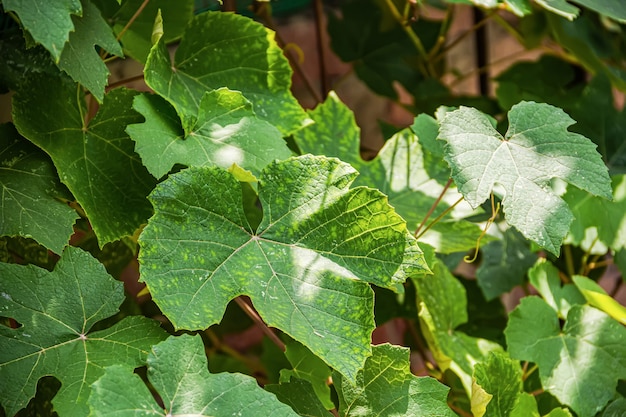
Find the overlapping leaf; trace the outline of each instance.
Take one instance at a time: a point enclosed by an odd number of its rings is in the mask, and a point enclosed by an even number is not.
[[[502,350],[501,346],[493,342],[483,339],[470,336],[455,329],[468,321],[466,292],[462,285],[439,260],[435,262],[432,276],[416,276],[413,280],[416,286],[419,304],[420,325],[439,367],[443,370],[450,369],[459,376],[468,395],[472,389],[472,377],[475,363],[485,360],[489,352]]]
[[[243,210],[240,184],[227,172],[218,168],[190,168],[172,176],[158,186],[150,197],[155,207],[155,213],[140,237],[140,256],[142,279],[147,283],[155,301],[177,328],[202,329],[220,321],[228,301],[241,294],[249,295],[259,313],[270,326],[277,327],[294,337],[330,365],[352,379],[370,352],[370,334],[373,329],[373,294],[367,282],[391,289],[406,279],[406,273],[427,270],[423,256],[414,240],[409,237],[404,221],[394,212],[380,192],[362,187],[347,189],[357,174],[350,166],[337,160],[323,157],[304,156],[273,163],[264,169],[259,179],[259,195],[263,210],[263,219],[257,230],[251,230]]]
[[[566,319],[569,311],[574,305],[585,304],[585,299],[575,285],[569,284],[561,285],[561,281],[558,269],[545,259],[540,259],[528,272],[530,283],[535,287],[544,300],[558,315],[562,319]]]
[[[128,317],[109,328],[91,333],[90,329],[95,323],[116,313],[124,298],[123,285],[107,275],[102,265],[85,252],[77,248],[67,247],[54,271],[50,272],[35,267],[0,263],[0,315],[14,319],[22,325],[17,330],[0,325],[0,402],[8,415],[13,415],[34,396],[37,383],[41,377],[52,375],[61,381],[61,388],[53,400],[54,408],[60,416],[88,415],[87,401],[90,391],[90,385],[102,374],[104,366],[118,364],[129,368],[129,372],[143,362],[151,345],[161,340],[164,335],[157,323],[143,317]]]
[[[223,87],[239,91],[250,101],[257,116],[275,126],[286,136],[306,124],[306,115],[289,90],[291,83],[291,68],[273,38],[273,34],[257,23],[239,15],[215,12],[206,12],[195,17],[183,35],[173,64],[163,38],[154,45],[149,55],[145,69],[145,80],[150,87],[173,105],[182,121],[183,130],[187,133],[191,132],[196,122],[201,101],[207,91]]]
[[[289,381],[279,384],[266,385],[264,389],[276,395],[281,402],[288,405],[301,416],[308,417],[330,417],[332,414],[325,408],[316,394],[311,383],[305,380],[292,377]]]
[[[385,344],[373,347],[372,357],[368,358],[362,371],[358,373],[355,384],[345,380],[340,374],[335,373],[333,379],[336,386],[339,400],[339,415],[344,417],[359,416],[394,416],[451,417],[456,415],[448,408],[446,400],[449,388],[430,377],[417,377],[411,374],[409,363],[409,349]]]
[[[13,102],[13,115],[18,131],[50,155],[62,181],[70,190],[87,215],[101,245],[131,234],[142,224],[146,222],[152,211],[146,196],[153,188],[156,181],[147,171],[134,151],[134,144],[124,131],[127,124],[140,122],[142,117],[131,109],[133,97],[138,93],[129,90],[117,89],[108,94],[97,115],[86,125],[83,119],[86,110],[82,102],[77,99],[77,86],[58,78],[32,77],[15,96]]]
[[[445,140],[446,159],[452,169],[452,176],[465,199],[475,208],[486,200],[497,184],[503,188],[503,204],[506,220],[524,235],[554,254],[558,254],[573,217],[566,203],[550,189],[550,181],[554,178],[559,178],[591,193],[608,199],[612,198],[608,173],[593,143],[585,137],[567,131],[567,127],[574,122],[563,111],[550,105],[531,102],[521,102],[509,111],[509,128],[504,138],[495,130],[487,116],[474,109],[463,107],[447,114],[441,122],[440,139]]]
[[[601,410],[614,395],[618,380],[626,378],[626,329],[603,312],[592,307],[584,305],[576,305],[570,308],[563,329],[560,328],[557,312],[539,297],[524,297],[520,304],[510,315],[509,323],[505,332],[510,355],[515,359],[531,361],[538,365],[541,381],[544,389],[556,397],[561,403],[570,406],[580,417],[591,417]]]
[[[1,192],[0,219],[0,231],[1,235],[31,237],[56,253],[60,253],[69,240],[78,214],[63,201],[71,200],[71,196],[67,189],[62,185],[48,156],[19,135],[12,124],[2,124],[0,128],[0,188]]]
[[[3,0],[3,6],[6,11],[12,11],[16,13],[25,29],[30,33],[35,41],[42,44],[52,55],[57,63],[65,45],[69,38],[70,32],[75,29],[72,20],[72,15],[78,16],[82,15],[82,6],[80,0],[33,0],[26,2],[22,0]]]
[[[474,417],[484,417],[509,416],[518,404],[520,395],[523,391],[522,370],[518,361],[512,360],[504,352],[491,352],[485,361],[476,364],[474,371],[474,382],[472,388],[472,410]]]
[[[359,155],[359,129],[349,108],[342,103],[335,93],[331,92],[327,100],[309,113],[315,123],[297,132],[294,136],[301,152],[317,153],[337,157],[349,163],[360,172],[355,184],[378,188],[389,197],[389,202],[406,221],[410,230],[415,230],[443,189],[443,185],[448,180],[449,170],[443,160],[437,157],[441,150],[436,138],[438,126],[436,121],[431,117],[423,115],[417,117],[411,129],[406,129],[390,138],[373,161],[364,161]],[[481,231],[477,226],[465,221],[459,220],[453,223],[436,224],[421,240],[435,246],[439,252],[446,253],[468,250],[474,247]],[[437,207],[434,216],[438,215],[458,198],[451,191]],[[483,243],[490,241],[489,236]]]
[[[135,148],[148,170],[157,178],[163,177],[176,163],[191,166],[215,165],[226,169],[235,164],[258,175],[263,167],[275,159],[285,159],[291,156],[291,152],[282,138],[282,134],[272,125],[256,116],[252,110],[252,105],[241,93],[222,88],[204,94],[200,103],[198,116],[191,131],[185,135],[175,111],[170,104],[159,96],[151,95],[140,95],[135,98],[134,108],[145,117],[146,123],[127,126],[127,132],[137,144]]]
[[[89,399],[92,415],[99,417],[113,416],[128,417],[140,415],[151,416],[211,416],[215,417],[260,415],[283,416],[298,416],[292,409],[278,401],[275,396],[263,390],[253,378],[239,374],[222,373],[218,374],[210,374],[207,367],[207,360],[200,336],[183,335],[178,337],[171,337],[153,347],[147,358],[148,372],[148,379],[163,401],[164,409],[155,401],[153,395],[140,377],[127,368],[116,366],[107,367],[102,377],[93,384],[92,394]]]

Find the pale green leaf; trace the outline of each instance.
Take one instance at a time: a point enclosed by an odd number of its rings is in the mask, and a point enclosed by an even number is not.
[[[484,417],[508,417],[515,407],[523,390],[522,374],[522,370],[518,361],[512,360],[503,352],[491,352],[485,361],[476,364],[474,370],[474,382],[473,389],[480,389],[492,396],[486,405]]]
[[[409,360],[409,349],[385,344],[373,347],[372,357],[368,358],[363,369],[357,375],[356,384],[347,381],[339,374],[335,372],[333,378],[337,391],[339,400],[339,415],[343,417],[360,416],[376,417],[389,416],[452,417],[456,415],[448,408],[446,400],[449,388],[430,377],[417,377],[411,374]]]
[[[301,416],[308,417],[329,417],[332,415],[324,406],[313,388],[312,384],[308,381],[292,377],[289,381],[278,384],[267,385],[263,388],[272,393],[283,403],[288,405]]]
[[[417,292],[419,307],[420,325],[425,337],[439,367],[444,371],[449,369],[459,376],[467,393],[471,395],[472,385],[472,377],[475,363],[485,360],[489,352],[502,350],[501,346],[493,342],[484,339],[471,337],[462,332],[454,329],[468,321],[466,292],[463,286],[449,271],[440,260],[434,264],[432,277],[424,275],[413,277]]]
[[[272,125],[256,116],[252,110],[252,105],[241,93],[222,88],[205,93],[200,103],[198,116],[190,132],[184,133],[179,119],[171,105],[159,96],[153,95],[140,95],[135,98],[134,108],[146,118],[145,123],[127,126],[127,131],[136,144],[135,150],[141,157],[144,164],[156,178],[162,178],[176,163],[188,166],[214,165],[224,168],[228,168],[235,164],[258,175],[263,167],[275,159],[285,159],[291,156],[291,152],[282,138],[282,134]]]
[[[127,124],[140,122],[142,117],[131,109],[133,97],[138,93],[128,90],[118,89],[109,93],[94,119],[86,126],[83,117],[86,110],[82,102],[77,100],[77,86],[58,78],[31,77],[15,95],[13,101],[13,117],[18,131],[50,155],[61,180],[69,189],[87,215],[96,234],[100,245],[131,235],[145,222],[153,211],[146,197],[154,187],[156,181],[147,171],[134,151],[134,144],[124,131]]]
[[[517,403],[514,408],[509,415],[509,417],[541,417],[537,406],[537,402],[534,396],[528,393],[522,393],[519,397]]]
[[[496,298],[502,294],[510,291],[515,287],[522,284],[529,268],[535,263],[537,256],[528,248],[528,243],[518,232],[510,228],[504,232],[502,239],[493,241],[489,243],[482,248],[482,261],[476,272],[476,277],[480,288],[483,294],[488,301]]]
[[[23,326],[16,329],[0,326],[0,402],[4,405],[7,415],[13,415],[34,396],[38,379],[51,374],[61,382],[61,388],[53,400],[54,409],[62,416],[88,415],[87,404],[91,384],[103,373],[103,367],[115,364],[125,365],[129,371],[143,363],[151,345],[163,339],[164,335],[156,322],[140,316],[128,317],[109,328],[91,333],[90,329],[97,322],[115,314],[124,298],[123,284],[111,278],[99,262],[80,249],[67,247],[53,272],[34,267],[0,263],[0,310],[2,316],[13,318]]]
[[[575,217],[570,229],[570,234],[574,244],[579,244],[584,240],[587,229],[594,229],[599,241],[616,251],[626,247],[626,174],[612,176],[613,201],[609,201],[603,198],[597,197],[573,187],[569,187],[563,198],[568,204]]]
[[[536,363],[539,368],[539,373],[543,388],[558,399],[561,403],[570,407],[581,417],[591,417],[601,410],[614,395],[618,380],[626,378],[626,329],[603,312],[592,307],[577,305],[570,308],[564,327],[560,328],[557,312],[541,299],[533,296],[523,298],[520,305],[511,313],[505,334],[511,357]]]
[[[239,91],[252,102],[254,111],[258,117],[275,125],[285,136],[299,129],[307,123],[306,115],[290,91],[292,70],[275,41],[273,33],[251,19],[230,13],[207,12],[195,16],[183,35],[172,64],[164,38],[152,47],[145,68],[145,82],[157,93],[165,98],[173,105],[182,121],[184,132],[191,132],[196,122],[201,101],[206,92],[222,87]]]
[[[292,341],[286,345],[285,355],[293,367],[291,370],[286,369],[280,370],[280,383],[288,383],[292,377],[303,380],[308,381],[311,385],[317,397],[326,409],[331,410],[335,407],[331,399],[330,388],[327,383],[331,375],[331,371],[325,363],[304,346],[297,342]]]
[[[240,374],[221,373],[212,375],[208,370],[206,354],[200,336],[183,335],[178,337],[171,337],[153,347],[147,358],[148,372],[148,380],[162,399],[165,409],[161,409],[142,380],[130,370],[115,366],[106,368],[102,377],[94,383],[89,401],[92,415],[96,417],[115,416],[119,417],[146,416],[208,416],[215,417],[260,415],[283,416],[298,416],[292,409],[278,401],[275,396],[263,390],[253,378]]]
[[[565,319],[571,307],[580,304],[585,304],[585,299],[575,286],[576,285],[568,284],[561,286],[561,280],[559,277],[559,272],[557,268],[545,259],[539,259],[535,265],[528,271],[529,281],[535,288],[543,298],[545,302],[557,312],[560,318]]]
[[[75,29],[69,36],[69,41],[63,49],[58,64],[59,68],[66,72],[77,82],[89,90],[98,101],[102,102],[104,95],[104,91],[108,79],[109,71],[95,47],[96,45],[101,47],[113,55],[122,56],[123,52],[121,47],[113,35],[110,27],[102,17],[99,10],[87,0],[84,0],[82,17],[72,16]]]
[[[508,114],[509,128],[504,138],[494,129],[486,115],[474,109],[462,107],[458,110],[447,113],[442,121],[439,138],[446,141],[445,150],[447,160],[452,169],[452,176],[460,191],[471,206],[476,207],[488,199],[491,192],[500,194],[495,186],[501,187],[505,218],[527,238],[532,240],[553,254],[558,254],[573,217],[566,203],[550,189],[550,181],[555,178],[564,180],[575,186],[608,199],[612,197],[607,169],[591,141],[583,136],[566,131],[573,122],[562,110],[546,104],[530,102],[522,102],[512,107]]]
[[[626,308],[612,297],[608,295],[601,286],[587,277],[575,275],[572,278],[575,284],[590,305],[603,311],[613,318],[621,323],[626,325]]]
[[[249,295],[258,311],[268,325],[279,328],[306,346],[331,366],[352,379],[370,352],[370,335],[373,328],[373,294],[367,282],[391,289],[406,279],[407,274],[428,270],[423,257],[414,240],[409,237],[404,223],[378,191],[362,187],[348,189],[357,174],[348,164],[324,157],[303,156],[273,163],[265,168],[259,178],[259,196],[263,211],[263,220],[255,231],[249,225],[242,207],[242,191],[239,183],[230,173],[218,168],[190,168],[171,176],[150,195],[156,211],[140,237],[141,274],[156,302],[176,328],[202,329],[220,321],[228,301],[241,294]]]
[[[17,133],[14,126],[10,124],[1,124],[0,129],[0,192],[1,196],[0,215],[0,231],[1,235],[31,237],[59,255],[73,232],[73,224],[79,215],[65,203],[72,200],[71,193],[61,184],[48,156]]]
[[[74,30],[74,24],[72,20],[72,15],[78,16],[82,15],[82,6],[80,0],[3,0],[3,6],[6,11],[12,11],[16,13],[20,19],[22,25],[32,36],[35,41],[42,44],[52,55],[57,63],[65,44],[69,39],[70,32]]]
[[[301,151],[336,157],[351,164],[360,174],[355,183],[379,189],[389,197],[389,202],[407,222],[409,230],[415,230],[438,197],[449,177],[449,170],[442,158],[441,142],[436,141],[438,127],[437,123],[431,116],[419,115],[410,129],[405,129],[389,139],[373,161],[364,161],[359,155],[359,130],[351,110],[339,99],[335,93],[331,92],[326,101],[308,113],[315,123],[297,132],[294,137]],[[477,225],[458,219],[454,226],[443,224],[437,224],[420,239],[425,242],[431,244],[441,253],[470,250],[474,247],[481,231]],[[449,192],[433,213],[433,218],[440,214],[458,199],[458,193]],[[455,234],[453,238],[448,239],[445,235],[453,227]],[[482,243],[486,243],[492,239],[488,237]],[[457,210],[452,215],[457,217]]]

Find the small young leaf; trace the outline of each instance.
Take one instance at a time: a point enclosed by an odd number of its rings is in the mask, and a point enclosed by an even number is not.
[[[196,16],[186,30],[176,52],[175,63],[171,62],[163,37],[152,48],[145,67],[145,80],[150,87],[174,106],[181,120],[185,133],[190,133],[195,125],[201,101],[206,92],[222,87],[239,91],[250,101],[257,116],[277,127],[285,136],[301,128],[306,122],[306,115],[289,90],[291,83],[291,68],[273,38],[273,34],[251,19],[230,13],[206,12]]]
[[[138,316],[128,317],[107,329],[89,333],[90,328],[97,322],[115,314],[124,298],[123,285],[107,275],[103,266],[88,254],[77,248],[67,247],[52,273],[36,267],[0,263],[0,311],[2,316],[13,318],[23,326],[16,329],[0,326],[0,401],[11,416],[27,404],[29,399],[34,396],[37,382],[43,376],[52,375],[61,381],[61,388],[53,400],[54,409],[62,416],[88,415],[87,402],[91,385],[103,372],[103,367],[115,364],[123,365],[129,371],[143,363],[151,345],[163,339],[165,334],[160,329],[157,322]]]
[[[157,182],[147,171],[133,150],[134,144],[124,131],[127,124],[141,122],[141,116],[131,110],[132,101],[137,92],[121,89],[117,89],[109,93],[94,119],[86,126],[83,117],[86,111],[81,100],[77,98],[77,86],[65,79],[42,77],[32,77],[15,96],[13,102],[13,115],[18,131],[50,155],[62,181],[70,190],[88,217],[101,245],[131,235],[145,222],[153,211],[146,197]]]
[[[585,299],[575,285],[569,284],[561,285],[558,269],[549,262],[544,259],[540,259],[528,272],[530,283],[534,286],[543,298],[545,302],[557,312],[560,318],[564,319],[567,318],[568,313],[572,306],[581,304],[585,304]]]
[[[606,293],[602,287],[587,277],[575,275],[572,278],[575,284],[590,305],[603,311],[621,323],[626,325],[626,308]]]
[[[177,328],[202,329],[220,321],[228,301],[241,294],[249,295],[258,311],[268,324],[281,329],[302,343],[327,363],[352,379],[370,353],[370,336],[373,329],[373,294],[367,282],[393,289],[411,273],[428,270],[422,253],[407,232],[405,224],[378,191],[362,187],[348,189],[357,174],[349,165],[337,160],[309,155],[272,163],[265,168],[259,178],[259,195],[263,210],[263,219],[257,230],[252,230],[243,211],[241,186],[230,173],[215,167],[189,168],[171,176],[157,187],[150,196],[156,210],[140,237],[141,274],[156,302]]]
[[[569,309],[567,320],[562,330],[559,325],[557,313],[542,299],[533,296],[523,298],[520,305],[512,312],[505,333],[511,357],[536,363],[539,368],[539,374],[544,389],[553,395],[562,403],[569,406],[581,417],[591,417],[601,410],[614,395],[618,379],[626,379],[626,364],[623,359],[626,355],[626,329],[603,312],[592,307],[584,305],[575,305]]]
[[[522,374],[522,370],[518,361],[512,360],[504,352],[491,352],[484,362],[477,363],[474,369],[474,381],[472,393],[472,411],[474,408],[474,389],[488,393],[490,397],[485,409],[484,417],[497,416],[508,416],[515,407],[523,390]]]
[[[373,347],[372,357],[368,358],[363,369],[357,375],[355,384],[345,380],[340,374],[335,372],[333,376],[339,399],[339,415],[343,417],[370,416],[391,416],[452,417],[456,415],[448,408],[446,399],[449,388],[430,377],[417,377],[411,374],[409,363],[409,349],[385,344]]]
[[[3,123],[0,127],[0,187],[2,191],[2,205],[0,211],[0,229],[1,235],[31,237],[55,253],[60,254],[73,232],[73,224],[79,215],[62,200],[72,200],[71,194],[60,182],[51,161],[47,155],[18,134],[13,125]]]
[[[82,16],[82,6],[80,0],[37,0],[26,2],[19,0],[3,0],[3,6],[6,11],[12,11],[16,13],[25,29],[30,33],[35,41],[42,44],[52,55],[54,59],[58,62],[62,51],[74,27],[71,15]]]
[[[573,217],[566,203],[549,188],[551,179],[559,178],[591,193],[608,199],[612,198],[608,173],[593,143],[585,137],[567,131],[567,127],[574,122],[563,111],[550,105],[531,102],[523,102],[514,106],[509,113],[509,128],[504,138],[495,130],[486,116],[475,109],[463,107],[458,110],[447,113],[442,121],[439,138],[446,141],[445,150],[447,160],[452,169],[452,176],[462,194],[472,207],[476,207],[488,199],[496,184],[504,188],[503,202],[505,218],[527,238],[534,241],[555,255],[559,253],[561,244],[568,230]]]
[[[493,342],[483,339],[471,337],[462,332],[454,329],[468,321],[466,292],[462,285],[441,262],[437,261],[432,269],[434,276],[417,276],[413,278],[416,286],[419,303],[420,324],[432,352],[439,366],[443,371],[450,369],[459,376],[467,393],[471,394],[474,364],[487,358],[489,352],[502,350],[501,346]]]
[[[258,415],[285,416],[298,416],[292,409],[278,401],[275,396],[263,390],[253,378],[244,375],[227,373],[213,374],[208,372],[206,355],[200,336],[183,335],[178,337],[171,336],[164,341],[153,346],[147,358],[148,372],[148,379],[163,401],[165,410],[161,409],[142,380],[130,370],[117,366],[108,367],[104,371],[104,375],[92,385],[92,393],[89,399],[91,414],[96,417],[115,416],[119,417],[146,416],[204,416],[221,417]]]
[[[171,105],[161,97],[154,95],[140,95],[135,97],[134,108],[146,118],[145,123],[129,125],[126,130],[137,145],[135,149],[148,169],[156,178],[162,178],[176,163],[191,166],[215,165],[225,169],[235,164],[256,174],[270,162],[276,159],[285,159],[291,156],[291,152],[282,138],[282,134],[272,125],[256,116],[252,110],[252,105],[241,93],[221,88],[204,94],[199,105],[199,113],[194,125],[188,134],[184,133],[179,119]]]

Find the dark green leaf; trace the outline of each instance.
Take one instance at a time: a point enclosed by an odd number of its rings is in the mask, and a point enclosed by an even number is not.
[[[215,165],[226,169],[235,164],[258,175],[263,167],[275,159],[287,159],[291,153],[278,130],[267,122],[256,117],[252,110],[252,104],[240,93],[223,88],[206,93],[200,102],[198,116],[189,134],[184,133],[179,119],[171,105],[159,96],[151,95],[140,95],[135,98],[134,108],[145,117],[146,123],[127,126],[127,132],[137,144],[135,149],[150,172],[157,178],[162,178],[176,163],[191,166]]]
[[[505,333],[511,357],[536,363],[538,365],[542,384],[545,390],[573,409],[580,417],[591,417],[602,409],[613,396],[618,379],[626,379],[626,344],[626,329],[606,314],[592,307],[576,305],[569,309],[566,323],[561,331],[557,314],[546,302],[537,297],[526,297],[512,313]]]
[[[12,11],[16,13],[25,29],[30,33],[35,41],[42,44],[52,55],[57,63],[60,58],[62,50],[74,28],[74,24],[72,20],[72,15],[78,16],[82,15],[82,6],[80,0],[32,0],[26,2],[22,0],[3,0],[3,6],[6,11]]]
[[[33,77],[13,98],[13,115],[17,129],[26,137],[50,155],[62,181],[70,190],[89,218],[100,245],[131,235],[146,221],[152,211],[146,196],[154,188],[155,180],[146,170],[133,150],[134,144],[124,131],[127,124],[140,122],[142,117],[131,110],[132,99],[137,93],[129,90],[117,89],[108,94],[94,119],[87,126],[83,119],[86,110],[77,96],[77,86],[57,78]]]
[[[438,417],[455,415],[447,406],[446,399],[449,388],[443,385],[433,378],[427,377],[417,377],[411,374],[409,363],[409,349],[385,344],[373,347],[373,356],[368,358],[363,369],[357,375],[356,384],[346,381],[339,373],[334,373],[333,377],[339,397],[339,413],[341,417],[362,416],[405,416]]]
[[[0,93],[4,93],[7,90],[17,90],[20,84],[37,73],[58,74],[58,69],[51,58],[49,53],[41,46],[35,46],[27,48],[24,38],[21,33],[17,32],[12,34],[9,31],[0,38],[0,48],[3,58],[0,62]]]
[[[571,0],[574,2],[583,6],[585,6],[597,12],[617,20],[626,20],[626,10],[622,1],[620,0]]]
[[[66,202],[72,200],[71,194],[59,181],[54,166],[47,155],[18,134],[13,125],[4,123],[0,127],[0,188],[2,192],[2,204],[0,214],[0,229],[1,235],[31,237],[59,255],[73,232],[73,225],[78,216]]]
[[[94,383],[89,401],[92,415],[97,417],[116,416],[120,417],[143,416],[210,416],[215,417],[260,415],[283,416],[298,416],[295,412],[278,401],[275,396],[264,391],[253,378],[239,374],[222,373],[218,374],[209,373],[203,344],[200,336],[183,335],[178,337],[171,337],[153,347],[147,358],[148,372],[148,379],[163,401],[165,411],[157,404],[148,388],[141,379],[130,370],[116,365],[106,368],[102,377]]]
[[[559,178],[599,196],[611,199],[610,183],[606,167],[602,162],[594,144],[587,138],[567,131],[567,127],[575,122],[561,110],[550,105],[531,102],[522,102],[511,109],[508,115],[509,127],[504,138],[495,130],[487,116],[474,109],[464,107],[455,111],[447,113],[441,123],[440,138],[446,141],[446,159],[452,169],[452,175],[460,191],[471,206],[476,207],[488,199],[496,184],[503,188],[503,206],[506,220],[526,237],[534,241],[552,253],[558,254],[573,217],[566,203],[549,188],[551,179]]]
[[[291,380],[277,384],[264,386],[266,390],[274,394],[283,403],[288,405],[301,416],[308,417],[327,417],[331,416],[330,412],[324,407],[309,381],[304,380],[292,377]]]
[[[537,256],[529,248],[528,243],[518,232],[513,229],[507,229],[504,233],[502,239],[490,242],[482,248],[482,261],[476,272],[476,277],[482,292],[487,300],[491,300],[506,292],[510,291],[515,287],[522,284],[529,268],[535,263]]]
[[[122,284],[108,276],[101,264],[80,249],[67,247],[53,273],[33,266],[24,266],[0,263],[0,309],[2,316],[13,318],[23,326],[16,329],[0,326],[0,399],[8,415],[13,415],[34,396],[37,382],[42,376],[53,375],[62,382],[61,388],[53,400],[54,408],[60,415],[87,415],[87,401],[91,385],[102,373],[105,366],[116,364],[132,369],[144,362],[149,346],[163,339],[164,333],[158,328],[158,323],[142,317],[128,317],[107,329],[91,333],[90,329],[95,323],[116,313],[124,297]]]
[[[239,91],[252,102],[254,111],[258,117],[275,125],[285,136],[299,129],[306,123],[306,115],[289,90],[292,70],[273,38],[273,33],[268,31],[261,25],[247,18],[235,14],[206,12],[196,16],[184,33],[172,64],[163,37],[152,48],[145,67],[145,80],[150,87],[173,105],[182,121],[184,131],[190,134],[197,121],[201,101],[206,92],[222,87]]]
[[[101,47],[113,55],[122,56],[123,52],[121,47],[113,35],[111,29],[101,16],[99,10],[87,0],[83,0],[83,11],[81,17],[71,16],[76,29],[69,35],[69,41],[63,49],[58,64],[59,68],[68,73],[72,78],[90,91],[99,102],[103,100],[109,72],[107,67],[95,49],[96,45]]]
[[[190,168],[172,176],[158,186],[151,196],[156,211],[140,237],[142,274],[155,300],[176,328],[201,329],[220,321],[228,301],[241,294],[249,295],[258,311],[268,324],[281,329],[302,343],[327,363],[352,379],[370,352],[369,341],[373,325],[372,294],[367,281],[389,289],[404,281],[408,273],[427,270],[423,256],[414,240],[409,238],[404,222],[387,203],[385,197],[377,191],[360,187],[350,190],[349,186],[357,174],[348,164],[323,157],[304,156],[270,164],[263,171],[259,179],[259,194],[265,215],[256,232],[249,227],[243,211],[240,184],[227,172],[218,168]]]

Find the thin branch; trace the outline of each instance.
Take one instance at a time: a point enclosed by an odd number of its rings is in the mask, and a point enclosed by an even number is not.
[[[470,28],[455,39],[439,51],[434,48],[435,52],[433,53],[431,50],[431,56],[433,56],[433,62],[437,62],[446,56],[447,52],[452,49],[456,46],[466,38],[488,22],[492,14],[489,14],[480,21],[476,23]],[[434,56],[435,53],[438,53],[438,55]]]
[[[322,27],[324,15],[323,5],[322,0],[315,0],[314,3],[315,10],[316,42],[318,58],[321,95],[324,100],[328,92],[328,88],[326,76],[326,67],[322,31]]]
[[[454,209],[464,198],[460,197],[457,201],[447,208],[428,225],[416,238],[418,238],[422,236],[431,228],[436,224],[444,217]]]
[[[236,350],[226,344],[222,343],[218,336],[209,328],[204,331],[205,335],[209,338],[211,342],[216,349],[241,362],[245,364],[251,371],[255,372],[264,372],[265,370],[261,367],[258,364]]]
[[[142,3],[124,27],[119,33],[115,39],[119,41],[134,22],[143,11],[149,2],[151,0],[144,0]]]
[[[438,205],[452,183],[452,178],[449,178],[443,189],[440,194],[436,200],[431,206],[429,210],[419,225],[413,235],[417,238],[421,230]]]
[[[284,352],[286,348],[285,344],[278,337],[265,323],[254,309],[241,297],[236,297],[235,301],[242,309],[261,329],[266,336]]]
[[[110,84],[106,87],[106,91],[109,91],[120,86],[126,85],[127,84],[131,82],[140,80],[144,78],[144,74],[143,73],[138,75],[120,80]]]

